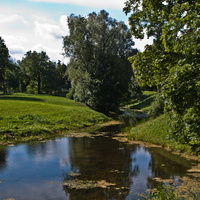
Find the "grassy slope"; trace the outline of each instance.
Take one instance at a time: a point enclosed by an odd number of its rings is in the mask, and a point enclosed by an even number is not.
[[[145,141],[150,143],[162,145],[166,145],[167,141],[169,127],[167,121],[168,123],[168,118],[166,115],[162,115],[155,119],[152,119],[144,123],[140,124],[133,128],[132,127],[131,133],[129,137],[135,140]]]
[[[178,144],[174,141],[169,139],[169,134],[170,128],[169,123],[168,123],[170,119],[167,115],[164,114],[154,119],[150,119],[150,120],[144,123],[140,124],[130,130],[129,139],[148,142],[154,144],[162,145],[162,146],[170,148],[170,149],[178,151],[183,152],[191,153],[191,149],[189,145]],[[141,101],[132,105],[131,104],[131,108],[138,109],[140,109],[144,111],[148,111],[150,109],[151,105],[151,104],[155,98],[155,93],[152,93],[144,92],[145,98]]]
[[[142,95],[142,99],[133,104],[130,104],[128,107],[131,109],[137,109],[142,110],[146,112],[148,112],[150,108],[151,104],[154,100],[156,95],[156,92],[154,91],[144,91]]]
[[[22,136],[23,138],[31,136],[32,138],[38,135],[44,134],[44,133],[49,135],[62,130],[72,130],[90,126],[110,120],[106,116],[100,113],[96,112],[85,106],[79,103],[67,99],[63,97],[57,97],[45,95],[34,95],[24,94],[18,93],[20,94],[6,95],[0,97],[0,137],[1,141],[12,140],[12,139],[19,140]]]

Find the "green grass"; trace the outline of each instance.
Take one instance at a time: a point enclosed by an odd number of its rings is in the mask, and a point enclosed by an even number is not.
[[[127,106],[131,109],[137,109],[142,110],[146,112],[148,112],[149,109],[150,111],[151,104],[154,100],[156,96],[156,92],[152,91],[144,91],[142,95],[142,99],[133,104],[129,104],[131,105]]]
[[[143,123],[138,124],[137,126],[132,128],[128,137],[132,140],[143,141],[154,144],[161,145],[165,147],[169,147],[170,149],[182,152],[191,153],[191,147],[188,145],[179,144],[170,138],[170,127],[169,122],[170,120],[168,114],[164,114],[160,116],[154,119],[151,119]],[[156,95],[156,92],[149,91],[145,91],[144,90],[142,99],[137,102],[133,104],[129,105],[129,108],[134,109],[139,109],[143,111],[148,112],[151,108],[152,104],[155,99]]]
[[[192,153],[191,151],[191,147],[188,145],[179,144],[177,143],[173,140],[171,140],[169,136],[170,132],[169,117],[166,115],[164,114],[154,119],[150,119],[150,120],[141,124],[139,124],[135,127],[130,130],[129,139],[131,140],[144,141],[153,144],[161,145],[164,147],[166,147],[179,152]]]
[[[84,105],[68,99],[63,97],[58,97],[46,95],[36,95],[16,93],[18,94],[0,96],[0,137],[1,141],[19,140],[27,138],[34,138],[38,136],[40,137],[44,136],[44,134],[49,136],[61,131],[77,130],[78,129],[91,126],[100,123],[102,123],[109,120],[109,118],[102,114],[92,110]]]
[[[162,115],[155,119],[152,119],[144,123],[140,124],[139,124],[135,127],[131,129],[131,134],[130,132],[129,138],[136,140],[145,141],[151,143],[162,145],[166,145],[166,140],[168,136],[168,132],[169,128],[168,123],[168,118],[166,115]]]

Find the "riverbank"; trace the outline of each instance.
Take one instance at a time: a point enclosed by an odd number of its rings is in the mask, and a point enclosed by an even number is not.
[[[160,145],[163,147],[168,148],[172,150],[177,152],[191,154],[195,154],[195,152],[192,152],[191,148],[192,147],[186,144],[180,144],[173,140],[170,136],[169,116],[168,116],[164,114],[154,119],[151,119],[145,123],[139,124],[131,129],[129,135],[128,133],[128,138],[131,140],[142,141],[147,142],[153,144]]]
[[[32,140],[41,140],[50,138],[58,136],[66,135],[68,131],[73,131],[89,127],[109,121],[111,119],[101,113],[99,113],[89,108],[83,104],[73,101],[63,97],[58,97],[47,95],[39,95],[16,93],[18,94],[6,95],[1,95],[0,100],[0,144],[5,144],[22,142]]]
[[[157,109],[157,107],[156,107],[159,102],[156,101],[156,92],[148,91],[144,91],[141,97],[141,99],[137,100],[133,103],[126,106],[127,108],[133,112],[137,111],[137,113],[142,113],[140,114],[142,115],[138,114],[140,121],[136,126],[128,130],[128,136],[129,140],[136,141],[141,141],[156,145],[161,145],[162,147],[170,149],[170,150],[182,153],[185,153],[189,155],[193,155],[198,156],[196,152],[192,151],[191,146],[186,144],[181,144],[175,141],[170,132],[171,131],[170,124],[169,125],[170,120],[169,116],[166,114],[162,114],[160,113],[154,116],[153,117],[149,116],[149,119],[145,118],[145,120],[141,120],[143,117],[144,113],[154,113],[153,109]]]

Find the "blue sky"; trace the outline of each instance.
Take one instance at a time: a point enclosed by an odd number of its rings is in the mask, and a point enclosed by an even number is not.
[[[103,9],[110,13],[110,17],[114,18],[119,21],[123,21],[128,25],[128,18],[123,11],[124,4],[125,0],[52,0],[0,0],[0,36],[4,39],[6,44],[9,49],[10,53],[13,58],[21,60],[25,53],[30,50],[42,51],[46,51],[50,58],[50,59],[55,61],[59,60],[66,62],[61,54],[62,52],[62,36],[68,35],[67,16],[73,13],[76,15],[87,15],[92,12],[100,13],[98,12]],[[144,39],[143,41],[135,40],[136,44],[135,47],[142,51],[144,49],[144,45],[153,41]]]

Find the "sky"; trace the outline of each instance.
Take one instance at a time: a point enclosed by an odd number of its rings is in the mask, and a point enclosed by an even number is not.
[[[54,0],[0,0],[0,36],[4,39],[5,43],[9,50],[11,57],[20,61],[27,51],[36,51],[38,52],[45,51],[52,61],[56,61],[60,60],[67,64],[68,60],[62,56],[63,50],[63,41],[62,37],[69,34],[67,23],[67,17],[72,14],[86,16],[90,13],[94,12],[98,13],[103,9],[107,11],[110,17],[114,18],[118,21],[124,21],[128,26],[128,18],[123,11],[124,4],[125,0]],[[135,42],[135,48],[137,48],[141,51],[143,51],[146,44],[151,44],[153,40],[149,39],[139,40],[133,39]]]

